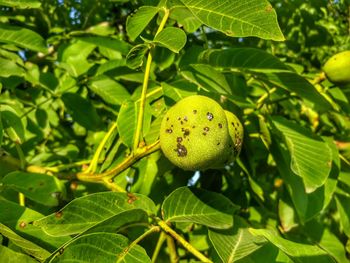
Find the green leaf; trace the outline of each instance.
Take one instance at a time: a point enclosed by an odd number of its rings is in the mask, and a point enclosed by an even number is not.
[[[240,259],[245,257],[258,249],[267,242],[261,237],[257,237],[251,234],[248,230],[248,224],[241,218],[235,215],[234,220],[234,227],[227,230],[219,230],[209,229],[208,235],[216,251],[224,263],[225,262],[235,262]]]
[[[20,117],[19,117],[17,112],[10,106],[6,105],[1,105],[0,108],[2,125],[4,130],[11,140],[15,142],[21,143],[25,141],[25,136],[24,127]]]
[[[126,100],[130,98],[130,95],[128,91],[120,84],[111,78],[105,75],[100,75],[100,76],[93,78],[88,84],[89,89],[91,90],[103,99],[104,101],[113,105],[120,105]]]
[[[350,237],[350,196],[345,196],[338,194],[335,197],[337,208],[338,211],[340,216],[340,224],[344,233],[349,237]]]
[[[75,199],[57,212],[34,222],[34,225],[41,227],[45,232],[53,236],[63,236],[80,233],[108,219],[128,210],[135,209],[141,209],[145,211],[149,214],[154,214],[156,210],[154,203],[147,197],[139,194],[132,194],[109,192],[101,192]]]
[[[263,236],[270,242],[281,250],[289,256],[296,262],[310,263],[315,262],[319,262],[323,263],[334,262],[333,258],[326,252],[317,246],[314,245],[297,243],[283,238],[274,233],[270,230],[264,229],[254,229],[250,228],[249,231],[254,235],[259,236]]]
[[[6,237],[14,243],[14,244],[23,249],[23,251],[37,259],[41,261],[43,261],[50,256],[50,253],[44,249],[37,245],[25,239],[14,232],[11,229],[4,225],[0,223],[0,234]]]
[[[12,60],[4,59],[0,57],[0,69],[1,67],[0,75],[1,77],[20,76],[24,76],[25,72],[23,68],[18,65],[13,61]]]
[[[159,12],[159,8],[158,7],[150,6],[142,6],[133,14],[128,17],[126,24],[126,30],[128,35],[133,42],[137,37],[138,37],[151,21],[155,15]]]
[[[143,64],[143,60],[149,49],[149,46],[145,44],[140,44],[133,47],[128,54],[126,58],[126,64],[129,68],[134,69],[141,67]]]
[[[15,171],[5,176],[2,181],[3,185],[10,188],[22,193],[28,198],[34,201],[47,206],[57,206],[61,198],[65,196],[65,190],[61,184],[61,183],[56,177],[43,174],[22,172],[20,171]]]
[[[202,52],[199,56],[199,62],[208,64],[214,67],[247,70],[251,70],[257,72],[262,72],[289,71],[290,69],[282,62],[276,57],[270,54],[263,50],[255,48],[251,48],[231,48],[223,50],[213,49],[206,50]]]
[[[39,8],[41,5],[40,1],[32,0],[0,0],[0,5],[25,9],[26,8]]]
[[[278,25],[276,13],[267,0],[252,0],[248,2],[237,0],[214,0],[204,3],[200,1],[188,0],[181,0],[186,7],[204,24],[222,32],[229,36],[236,37],[242,37],[253,36],[265,39],[271,39],[277,41],[283,41],[284,37]]]
[[[273,118],[273,123],[280,132],[282,133],[285,140],[291,156],[291,168],[293,172],[302,178],[305,185],[306,192],[310,193],[314,191],[325,183],[330,173],[332,164],[332,154],[331,150],[325,142],[319,137],[304,128],[284,119],[281,117]]]
[[[92,233],[78,238],[68,245],[63,251],[63,253],[58,256],[59,262],[76,262],[87,263],[92,261],[90,260],[105,262],[105,263],[128,262],[137,262],[144,263],[151,262],[145,250],[141,246],[133,244],[129,246],[129,242],[127,238],[121,235],[112,233]]]
[[[29,256],[12,250],[7,247],[0,245],[0,250],[1,260],[4,262],[10,262],[17,263],[15,262],[28,263],[37,263],[38,261]]]
[[[232,94],[231,90],[224,75],[215,69],[208,65],[196,64],[192,64],[184,70],[180,72],[184,78],[197,85],[203,89],[207,91],[211,91],[216,93],[225,94]]]
[[[12,26],[4,24],[0,24],[0,42],[11,43],[9,44],[14,44],[20,47],[29,49],[35,51],[46,53],[47,49],[45,41],[40,35],[33,31],[28,29],[16,26]]]
[[[119,112],[117,121],[117,125],[120,137],[120,138],[124,144],[130,148],[134,147],[133,146],[133,140],[136,127],[137,123],[137,111],[135,102],[131,101],[125,101],[122,105]]]
[[[187,222],[201,224],[217,229],[223,229],[233,227],[233,214],[238,208],[227,198],[220,194],[200,189],[196,189],[187,187],[181,187],[172,192],[164,201],[162,205],[162,211],[164,220],[171,222]]]
[[[95,109],[89,100],[82,97],[76,93],[67,93],[62,94],[61,98],[67,108],[68,111],[71,115],[74,121],[75,121],[82,126],[90,130],[96,131],[101,129],[101,120]]]
[[[184,7],[176,7],[171,10],[170,17],[178,22],[178,24],[184,28],[186,32],[192,33],[196,31],[201,25],[202,24],[200,20],[194,16],[188,8]]]
[[[76,37],[76,39],[82,42],[83,42],[95,45],[99,47],[104,47],[112,50],[117,51],[124,55],[125,55],[129,52],[131,45],[126,42],[119,39],[111,38],[112,37],[96,36],[90,36],[88,37]]]
[[[180,50],[185,46],[187,39],[186,33],[182,30],[178,28],[172,27],[167,27],[158,34],[154,38],[153,42],[161,45],[178,54]]]

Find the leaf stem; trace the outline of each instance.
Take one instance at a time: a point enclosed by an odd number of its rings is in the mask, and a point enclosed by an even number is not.
[[[134,152],[139,146],[140,138],[142,135],[143,124],[144,112],[146,100],[147,91],[149,82],[149,79],[152,61],[153,60],[152,53],[152,49],[150,49],[148,53],[148,54],[145,71],[144,76],[143,84],[142,88],[140,105],[138,114],[137,125],[134,139],[133,148]],[[163,30],[170,14],[169,10],[165,8],[164,9],[164,15],[162,20],[155,35],[156,36]]]
[[[202,262],[212,263],[212,261],[205,256],[182,237],[170,227],[168,225],[165,221],[158,219],[157,218],[157,223],[164,231],[170,235],[176,240],[187,250],[200,260]]]
[[[167,236],[166,236],[165,232],[161,232],[158,239],[157,243],[152,256],[151,262],[154,263],[155,263],[159,254],[161,248],[163,244],[166,239]]]
[[[175,243],[173,237],[168,235],[166,238],[167,238],[167,244],[170,256],[170,262],[172,263],[176,263],[180,260],[179,259],[177,252]]]
[[[15,145],[20,161],[20,168],[21,170],[25,170],[26,163],[24,154],[22,149],[19,144],[19,143],[16,142]],[[19,192],[18,196],[19,200],[20,207],[21,206],[25,206],[25,197],[23,193]]]

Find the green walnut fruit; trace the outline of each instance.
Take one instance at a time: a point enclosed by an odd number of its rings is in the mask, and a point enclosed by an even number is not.
[[[327,60],[327,61],[324,65],[323,69],[329,81],[335,84],[341,85],[345,85],[350,83],[350,50],[338,53],[333,56]]]
[[[231,156],[234,152],[235,133],[231,132],[227,118],[227,114],[217,102],[207,97],[198,95],[185,97],[168,110],[162,121],[160,135],[160,140],[161,148],[166,157],[175,165],[185,170],[205,170],[211,168],[217,167],[221,164],[230,160]]]
[[[229,134],[231,138],[232,144],[229,149],[231,152],[231,161],[233,161],[239,154],[241,150],[243,141],[243,131],[244,133],[243,127],[238,117],[231,112],[227,111],[225,111],[226,116],[228,124],[229,132]]]

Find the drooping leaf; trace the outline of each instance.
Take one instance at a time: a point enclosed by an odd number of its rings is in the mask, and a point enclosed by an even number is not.
[[[325,183],[330,173],[332,164],[332,154],[331,150],[325,142],[319,137],[313,134],[309,131],[285,119],[276,117],[272,120],[276,127],[283,135],[286,141],[287,146],[291,155],[291,168],[293,172],[302,178],[305,185],[306,192],[310,193],[314,191]]]
[[[47,49],[45,41],[40,35],[33,31],[32,30],[16,26],[9,25],[5,24],[0,24],[0,42],[11,43],[9,44],[14,44],[22,48],[26,48],[35,51],[46,53]]]
[[[41,219],[34,221],[34,225],[41,227],[45,232],[53,236],[63,236],[80,233],[92,227],[97,225],[106,220],[123,212],[133,209],[141,209],[145,211],[149,214],[154,214],[156,210],[154,203],[147,197],[139,194],[131,194],[111,192],[100,192],[75,199],[59,211]]]
[[[75,121],[82,126],[90,130],[95,131],[101,129],[101,120],[95,109],[89,100],[86,99],[76,93],[67,92],[63,94],[61,98],[67,108],[73,119]]]
[[[6,237],[10,240],[16,245],[21,248],[28,254],[41,261],[42,261],[49,257],[50,253],[46,250],[42,248],[34,243],[20,236],[11,230],[11,229],[4,225],[0,223],[0,234]],[[2,258],[2,254],[0,252],[0,258]]]
[[[196,189],[187,187],[180,187],[173,192],[163,201],[162,208],[163,216],[164,220],[171,222],[190,222],[205,225],[217,229],[223,229],[233,227],[233,214],[238,208],[228,199],[220,194],[200,189]]]
[[[126,64],[129,68],[134,69],[141,67],[143,65],[143,61],[146,54],[149,49],[149,46],[145,44],[140,44],[133,47],[128,54],[126,60]]]
[[[268,1],[264,0],[252,0],[248,1],[232,0],[214,0],[206,2],[191,0],[181,0],[186,7],[204,24],[222,32],[229,36],[236,37],[256,36],[265,39],[270,39],[278,41],[283,41],[284,37],[278,25],[277,18],[275,11]]]
[[[0,5],[25,9],[28,8],[39,8],[41,5],[40,1],[34,0],[0,0]]]
[[[2,180],[3,185],[10,188],[22,193],[28,198],[34,201],[47,206],[57,206],[61,198],[65,196],[65,190],[62,184],[56,177],[47,175],[46,174],[30,173],[19,171],[15,171],[5,176]]]
[[[251,234],[248,230],[248,225],[242,218],[235,216],[234,221],[234,227],[226,230],[219,230],[209,229],[208,236],[218,254],[223,261],[228,263],[235,262],[240,259],[245,257],[258,249],[267,242],[261,237],[257,237]]]
[[[125,101],[122,105],[119,112],[117,121],[117,125],[120,137],[120,138],[124,144],[130,148],[132,148],[133,144],[134,133],[136,128],[137,120],[137,111],[135,102],[131,101]]]
[[[104,101],[113,105],[120,105],[126,100],[130,98],[130,95],[126,89],[120,84],[106,75],[101,75],[99,76],[94,78],[90,81],[88,85],[89,89],[90,89],[104,100]]]
[[[296,262],[301,262],[305,263],[310,262],[321,262],[323,263],[334,262],[333,258],[325,251],[318,247],[314,245],[297,243],[283,238],[274,233],[270,230],[264,229],[254,229],[250,228],[249,230],[253,235],[258,236],[263,236],[270,242],[281,250],[286,254],[292,258]]]
[[[146,263],[151,261],[146,252],[140,245],[129,245],[129,240],[125,237],[121,235],[112,233],[92,233],[78,238],[69,244],[63,249],[63,253],[58,255],[59,262],[78,262],[85,263],[91,262],[92,258],[96,262],[114,263],[119,262],[135,262]]]
[[[132,41],[136,39],[142,32],[147,26],[153,18],[159,11],[159,7],[149,6],[141,6],[133,15],[129,16],[126,23],[126,27],[127,33],[130,38]]]
[[[172,27],[167,27],[158,34],[154,38],[153,42],[161,45],[178,54],[180,50],[185,46],[187,39],[187,37],[184,31],[178,28]]]

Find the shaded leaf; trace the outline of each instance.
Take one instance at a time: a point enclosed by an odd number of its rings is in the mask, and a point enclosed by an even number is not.
[[[280,117],[273,118],[273,123],[276,127],[283,135],[286,141],[287,146],[291,155],[291,167],[292,171],[303,179],[307,193],[310,193],[314,191],[325,183],[330,173],[332,164],[332,154],[331,150],[325,142],[320,138],[304,128],[284,119]]]
[[[24,76],[25,72],[23,68],[18,65],[13,61],[12,60],[4,59],[0,57],[0,70],[1,68],[0,75],[1,77],[20,76]]]
[[[196,31],[201,25],[202,24],[200,20],[194,16],[188,8],[184,7],[177,7],[173,8],[170,14],[170,17],[178,22],[178,24],[184,28],[186,32],[192,33]]]
[[[284,37],[278,25],[276,13],[268,1],[264,0],[252,0],[248,2],[247,1],[233,0],[214,0],[203,3],[203,1],[185,0],[181,0],[186,7],[204,24],[222,32],[229,36],[236,37],[256,36],[265,39],[270,39],[278,41],[283,41]]]
[[[270,230],[264,229],[254,229],[250,228],[249,231],[254,235],[259,236],[263,236],[270,242],[281,250],[289,256],[296,262],[301,262],[305,263],[310,262],[334,262],[333,258],[326,252],[317,246],[314,245],[297,243],[283,238],[274,233]]]
[[[62,94],[61,98],[67,108],[73,119],[75,121],[82,126],[88,129],[88,130],[92,130],[96,131],[101,129],[101,120],[95,109],[89,100],[85,99],[76,93],[67,93]]]
[[[133,140],[136,127],[137,123],[137,111],[135,102],[131,101],[125,101],[122,105],[119,112],[117,121],[117,125],[120,137],[120,138],[124,144],[130,148],[134,147],[133,146]]]
[[[41,227],[48,234],[55,236],[63,236],[80,233],[108,219],[128,210],[135,209],[141,209],[150,214],[155,213],[156,209],[154,204],[148,197],[138,194],[132,194],[109,192],[101,192],[78,198],[75,199],[57,212],[39,220],[34,221],[34,225]]]
[[[349,196],[337,195],[339,194],[335,195],[336,205],[337,203],[337,209],[340,215],[340,224],[344,233],[349,237],[350,237],[350,198]]]
[[[59,262],[87,262],[85,263],[91,262],[92,258],[96,262],[114,263],[117,262],[138,262],[142,263],[151,262],[145,250],[140,245],[129,245],[129,242],[127,238],[121,235],[112,233],[92,233],[78,238],[71,243],[66,247],[64,249],[62,254],[58,256]]]
[[[134,69],[141,67],[143,64],[143,60],[149,49],[149,46],[145,44],[140,44],[133,47],[128,54],[126,58],[126,64],[129,68]]]
[[[1,105],[0,108],[2,125],[4,130],[11,140],[15,142],[21,143],[26,140],[25,139],[24,127],[20,117],[16,111],[11,107],[7,105]]]
[[[49,257],[50,253],[44,249],[37,245],[32,242],[25,239],[14,232],[11,229],[4,225],[0,223],[0,234],[6,237],[10,240],[16,245],[21,248],[28,254],[41,261],[42,261]],[[2,258],[2,254],[0,253],[1,254],[1,258]]]
[[[49,206],[58,206],[60,198],[65,197],[65,190],[60,181],[55,177],[44,174],[34,173],[30,173],[19,171],[15,171],[5,176],[2,181],[3,185],[13,189],[24,194],[28,198],[41,204]]]
[[[0,0],[0,5],[9,6],[9,7],[24,8],[22,9],[29,8],[39,8],[41,5],[40,1],[34,0]]]
[[[231,227],[233,224],[233,214],[238,208],[227,198],[220,194],[200,189],[196,189],[187,187],[181,187],[172,192],[164,201],[162,205],[162,211],[164,220],[171,222],[190,222],[205,225],[217,229],[223,229]]]
[[[180,53],[178,52],[185,46],[187,39],[187,37],[184,31],[178,28],[172,27],[167,27],[158,34],[154,38],[153,42],[157,43],[163,46],[176,53]]]
[[[231,263],[243,258],[252,253],[258,249],[267,242],[261,237],[257,237],[251,234],[248,230],[248,225],[242,218],[235,216],[234,219],[234,227],[227,230],[219,230],[209,229],[208,236],[218,254],[223,262]]]
[[[126,30],[128,35],[132,41],[136,39],[142,32],[147,26],[156,14],[158,13],[159,9],[158,7],[150,6],[142,6],[135,13],[128,17],[126,24]]]
[[[131,45],[126,42],[122,41],[122,40],[109,37],[101,36],[91,36],[87,37],[76,37],[79,41],[95,45],[99,47],[103,47],[117,51],[124,55],[125,55],[129,52]]]
[[[0,24],[0,42],[11,43],[9,44],[14,44],[20,47],[29,49],[35,51],[46,53],[47,49],[45,41],[40,35],[33,31],[28,29],[16,26],[12,26],[5,24]]]
[[[120,84],[111,78],[105,75],[100,75],[100,76],[93,78],[88,84],[89,89],[90,89],[104,100],[104,101],[113,105],[120,105],[126,100],[130,98],[130,95],[128,91]]]

